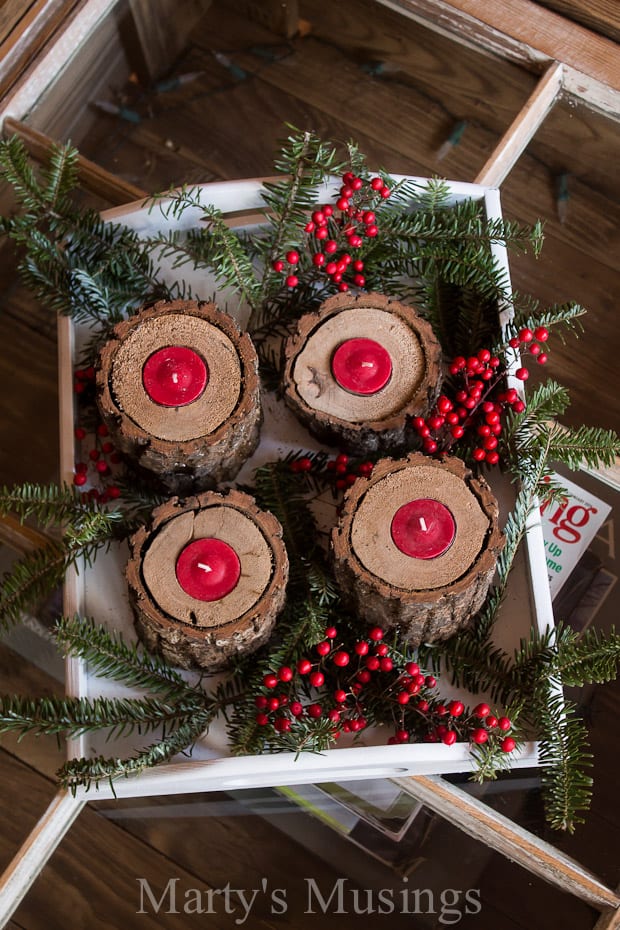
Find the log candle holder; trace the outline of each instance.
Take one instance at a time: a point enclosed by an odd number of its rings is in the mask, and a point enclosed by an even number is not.
[[[347,493],[338,526],[332,531],[332,546],[336,578],[352,607],[366,620],[386,628],[395,627],[413,645],[446,639],[468,625],[485,600],[504,541],[498,525],[498,504],[484,479],[475,478],[460,459],[450,458],[440,462],[417,452],[400,461],[384,459],[377,463],[370,478],[359,478]]]
[[[233,319],[209,303],[177,300],[172,302],[160,302],[118,324],[100,353],[97,375],[97,400],[101,416],[120,451],[171,493],[192,493],[233,477],[258,445],[261,416],[257,355],[249,336],[241,333]]]
[[[407,418],[426,415],[439,394],[441,371],[441,348],[430,326],[413,308],[378,294],[341,295],[327,299],[317,311],[301,316],[296,329],[284,346],[284,398],[297,416],[318,438],[353,452],[363,454],[403,444]]]
[[[288,562],[280,524],[272,514],[259,510],[252,497],[232,489],[225,495],[210,491],[183,501],[173,499],[153,510],[150,526],[140,528],[130,539],[130,558],[125,571],[137,631],[146,648],[161,655],[173,665],[216,670],[225,667],[232,657],[253,652],[268,639],[284,601],[288,572]]]

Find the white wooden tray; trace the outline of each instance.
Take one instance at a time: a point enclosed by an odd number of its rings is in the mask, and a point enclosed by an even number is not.
[[[98,798],[145,796],[380,777],[466,772],[474,767],[468,745],[421,744],[386,746],[386,727],[366,731],[362,739],[322,753],[284,753],[239,757],[231,756],[223,724],[217,720],[195,747],[191,757],[184,756],[133,778],[116,780],[113,790],[106,781],[98,787]],[[524,546],[517,557],[494,636],[494,642],[511,653],[534,624],[542,631],[553,623],[539,515],[533,513]],[[136,640],[123,573],[127,553],[124,544],[99,554],[93,566],[70,571],[65,582],[65,614],[79,613],[122,633],[127,640]],[[61,479],[71,484],[75,459],[73,429],[74,423],[73,364],[88,330],[63,317],[59,322]],[[258,450],[241,471],[240,480],[247,482],[256,466],[285,454],[289,449],[318,449],[317,443],[270,394],[264,401],[265,421]],[[261,210],[260,180],[243,180],[200,185],[201,203],[214,205],[225,213]],[[180,222],[165,219],[159,209],[146,210],[139,202],[106,212],[104,217],[146,234],[173,227],[186,230],[199,222],[199,210],[186,210]],[[69,757],[124,756],[153,741],[154,735],[106,741],[105,734],[88,733],[68,742]],[[91,675],[84,661],[67,659],[67,693],[78,697],[129,696],[138,694],[115,683]],[[452,203],[471,198],[483,202],[488,218],[501,218],[499,191],[473,184],[450,183]],[[187,266],[178,272],[162,264],[162,273],[171,281],[181,273],[196,298],[212,299],[216,291],[214,279]],[[215,301],[244,325],[247,312],[234,293],[219,290]],[[538,765],[538,746],[530,741],[511,759],[515,768]],[[510,487],[493,484],[505,516],[511,505]],[[443,692],[473,703],[488,697],[483,694],[474,696],[458,692],[446,683]],[[509,276],[505,247],[498,242],[491,245],[498,262]],[[332,199],[333,189],[327,187],[321,199]]]

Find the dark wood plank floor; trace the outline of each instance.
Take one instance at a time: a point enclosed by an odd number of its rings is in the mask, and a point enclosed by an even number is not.
[[[200,80],[174,93],[154,95],[129,85],[110,89],[110,97],[136,107],[144,116],[138,125],[99,115],[79,143],[84,154],[146,190],[160,190],[182,182],[271,174],[272,157],[287,122],[338,139],[356,138],[373,162],[392,171],[473,180],[499,137],[531,91],[534,77],[511,64],[490,62],[368,0],[333,4],[302,0],[300,7],[311,34],[288,43],[233,11],[235,3],[215,2],[174,67],[175,73],[202,70]],[[290,893],[289,912],[276,918],[265,905],[245,925],[253,927],[306,927],[314,917],[304,914],[302,878],[313,877],[326,888],[341,875],[402,888],[402,881],[325,829],[316,852],[284,836],[273,825],[246,811],[215,818],[153,816],[150,808],[110,819],[109,805],[87,812],[78,822],[14,918],[17,927],[198,926],[205,916],[137,916],[136,877],[149,875],[154,889],[178,875],[180,888],[216,886],[228,879],[233,887],[251,889],[262,878]],[[505,216],[525,222],[546,221],[546,242],[542,258],[512,257],[513,284],[546,304],[574,298],[589,307],[586,332],[577,345],[553,343],[549,373],[571,387],[574,400],[566,421],[620,427],[617,363],[620,347],[615,300],[620,251],[617,247],[620,179],[613,169],[618,151],[618,127],[584,110],[559,103],[501,189]],[[54,323],[14,281],[12,262],[3,250],[0,274],[0,415],[0,483],[51,480],[57,472],[56,361]],[[471,841],[438,819],[420,843],[419,862],[409,888],[481,888],[482,913],[464,918],[459,925],[477,930],[560,927],[577,930],[594,927],[595,912]],[[615,742],[620,686],[613,684],[595,689],[589,707],[596,764],[596,787],[592,815],[574,837],[551,839],[613,886],[618,881],[618,817]],[[50,777],[59,760],[53,744],[8,741],[0,759],[4,796],[0,811],[0,858],[6,863],[54,793]],[[509,783],[502,794],[489,793],[489,801],[533,829],[541,827],[537,793],[512,790]],[[7,690],[21,686],[30,693],[55,685],[0,651],[0,671]],[[362,916],[368,926],[439,927],[436,918]],[[561,171],[568,172],[571,197],[565,223],[558,222],[554,182]],[[469,122],[460,145],[441,163],[435,153],[460,118]],[[211,50],[225,51],[248,75],[240,82],[213,58]],[[321,927],[357,926],[361,917],[329,914],[319,917]],[[211,919],[214,926],[234,926],[232,918],[221,911]],[[272,48],[271,59],[256,48]]]

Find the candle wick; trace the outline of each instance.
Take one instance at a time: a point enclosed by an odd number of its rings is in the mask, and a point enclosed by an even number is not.
[[[374,366],[373,362],[368,361],[364,361],[362,362],[361,363],[361,367],[374,367]]]
[[[426,532],[428,529],[427,525],[424,518],[420,516],[419,520],[420,526],[422,530],[422,531]]]
[[[178,384],[179,378],[177,372],[173,372],[171,376],[171,379],[174,384]]]
[[[205,571],[206,572],[212,572],[212,568],[208,565],[203,563],[198,562],[200,563],[197,563],[197,567]]]

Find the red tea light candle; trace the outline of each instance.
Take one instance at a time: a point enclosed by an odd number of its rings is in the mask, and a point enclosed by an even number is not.
[[[167,346],[153,353],[144,364],[142,375],[143,386],[150,399],[157,404],[167,407],[181,407],[192,403],[202,395],[208,382],[209,374],[207,365],[199,354],[186,346]]]
[[[237,585],[241,572],[240,560],[235,550],[228,543],[216,538],[202,538],[189,543],[181,552],[176,563],[176,577],[181,587],[189,596],[202,601],[217,601],[228,595]]]
[[[333,377],[343,389],[351,393],[361,395],[372,395],[378,393],[389,382],[392,371],[392,361],[389,353],[384,347],[375,341],[367,338],[352,338],[340,344],[333,355],[331,364]]]
[[[392,539],[397,548],[406,555],[414,558],[427,560],[436,558],[446,552],[453,543],[456,533],[456,523],[453,515],[449,508],[439,501],[427,498],[413,500],[399,508],[394,515],[391,526]]]

